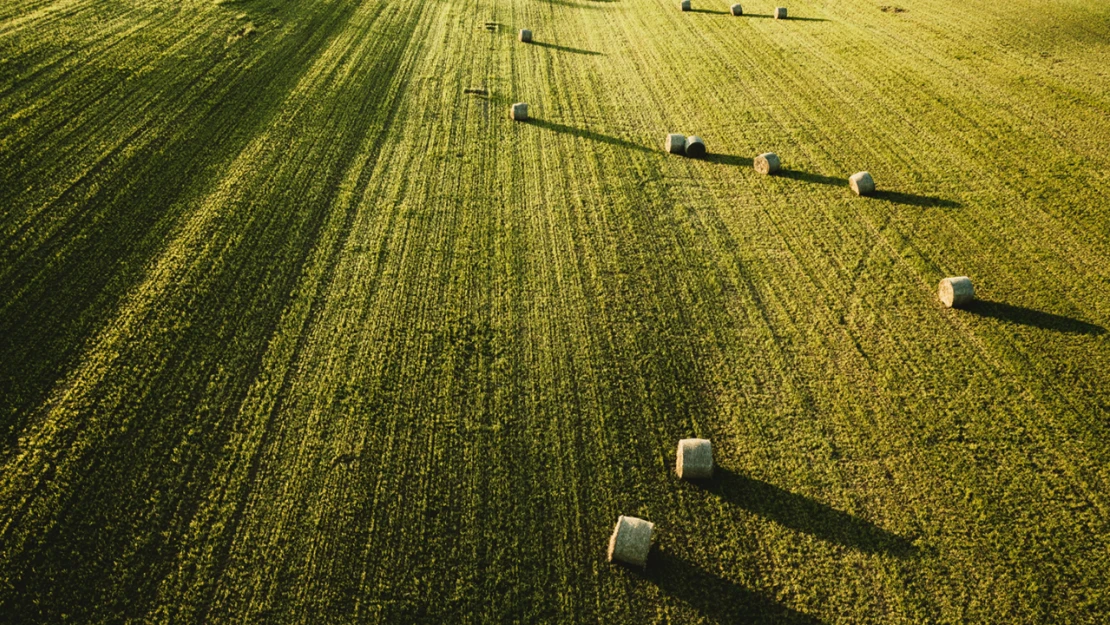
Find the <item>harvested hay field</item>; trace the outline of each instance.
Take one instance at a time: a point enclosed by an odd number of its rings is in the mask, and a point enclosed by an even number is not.
[[[1104,623],[1110,615],[1110,266],[1110,4],[1102,0],[900,0],[897,8],[861,0],[800,0],[778,21],[769,2],[733,18],[724,2],[681,11],[674,0],[419,0],[391,3],[362,0],[5,0],[0,14],[0,621],[46,623]],[[620,515],[655,524],[646,568],[607,563],[607,539]],[[692,435],[712,440],[713,478],[677,480],[674,443]],[[970,275],[977,300],[950,310],[937,299],[939,281]],[[671,131],[705,138],[705,158],[677,158],[660,144]],[[879,186],[868,198],[851,193],[847,178],[867,169]],[[752,159],[771,150],[783,158],[775,176],[758,174]],[[509,119],[513,102],[529,103],[530,121]]]

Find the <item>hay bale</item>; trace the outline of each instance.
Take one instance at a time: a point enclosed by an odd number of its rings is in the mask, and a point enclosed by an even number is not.
[[[685,153],[685,136],[677,133],[673,133],[666,136],[665,145],[665,149],[668,153],[675,154],[681,154]]]
[[[781,163],[779,157],[774,153],[763,153],[754,158],[753,164],[754,168],[758,173],[766,175],[774,174],[779,171]]]
[[[524,121],[528,119],[528,105],[525,103],[514,103],[511,107],[510,115],[511,119],[518,121]]]
[[[676,456],[676,474],[683,479],[703,479],[712,477],[714,467],[711,442],[706,439],[683,439],[679,441]]]
[[[686,156],[694,158],[704,158],[707,152],[704,142],[699,136],[688,136],[685,140],[685,152]]]
[[[787,9],[784,7],[776,7],[774,14],[775,19],[779,19],[783,20],[787,19]]]
[[[869,173],[864,171],[852,175],[849,179],[849,183],[852,191],[860,196],[868,195],[875,191],[875,184],[873,179]]]
[[[691,0],[682,0],[680,6],[682,11],[686,12],[692,10],[691,4]]]
[[[970,279],[964,275],[959,277],[952,277],[943,279],[940,283],[938,289],[938,296],[941,302],[948,308],[961,307],[971,303],[975,298],[975,293],[973,285]]]
[[[730,9],[732,16],[743,16],[742,8],[741,4],[733,4]]]
[[[526,43],[530,43],[532,40],[532,32],[527,29],[521,29],[519,32],[519,41]]]
[[[650,549],[654,524],[639,518],[623,516],[619,517],[609,542],[608,553],[609,562],[618,561],[645,567]]]

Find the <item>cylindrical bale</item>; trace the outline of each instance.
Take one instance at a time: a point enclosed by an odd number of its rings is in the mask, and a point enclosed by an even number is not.
[[[665,142],[665,148],[668,153],[675,154],[683,154],[685,151],[685,136],[681,134],[672,133],[667,135]]]
[[[691,11],[691,0],[682,0],[680,5],[681,9],[681,11]]]
[[[774,174],[779,171],[781,163],[779,157],[774,153],[763,153],[754,158],[753,164],[754,168],[758,173],[766,175]]]
[[[686,156],[694,158],[702,158],[706,156],[707,151],[703,140],[697,136],[688,136],[685,140],[685,152]]]
[[[510,115],[511,119],[518,121],[524,121],[528,119],[528,107],[527,103],[514,103],[511,107]]]
[[[676,471],[679,478],[686,479],[704,479],[712,477],[714,467],[711,442],[706,439],[683,439],[679,441],[676,456]]]
[[[528,29],[521,29],[519,32],[519,41],[526,43],[530,43],[532,40],[532,32]]]
[[[779,19],[783,20],[787,19],[787,9],[784,7],[776,7],[774,14],[775,19]]]
[[[864,171],[852,175],[849,179],[850,189],[856,194],[860,196],[871,194],[875,191],[875,184],[873,178],[868,172]]]
[[[608,558],[610,562],[619,561],[638,566],[646,566],[651,544],[652,535],[654,524],[640,518],[621,515],[618,520],[611,536],[608,549]]]
[[[733,16],[743,16],[742,6],[739,4],[733,4],[730,9]]]
[[[973,285],[970,279],[965,276],[945,278],[941,281],[938,288],[938,296],[941,302],[948,308],[959,307],[965,306],[975,299],[975,293]]]

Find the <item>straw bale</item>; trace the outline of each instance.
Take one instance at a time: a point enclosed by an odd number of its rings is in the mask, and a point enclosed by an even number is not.
[[[864,171],[852,175],[849,179],[851,190],[858,195],[862,196],[870,194],[874,192],[876,187],[873,179],[869,172]]]
[[[949,308],[966,306],[975,299],[975,291],[971,280],[965,276],[945,278],[941,281],[938,288],[938,296],[940,300],[945,306]]]
[[[699,136],[687,136],[685,140],[685,152],[686,156],[694,158],[701,158],[706,156],[706,148],[704,142]]]
[[[608,558],[610,562],[619,561],[638,566],[646,566],[651,546],[652,535],[654,524],[639,518],[623,516],[619,517],[610,539],[608,550]]]
[[[671,133],[666,136],[665,145],[665,149],[668,153],[675,154],[683,154],[685,151],[685,136],[681,134]]]
[[[703,479],[712,477],[714,468],[711,442],[706,439],[683,439],[679,441],[676,456],[676,472],[681,479]]]
[[[763,153],[754,158],[753,165],[755,170],[759,173],[766,175],[774,174],[779,171],[781,163],[779,157],[774,153]]]

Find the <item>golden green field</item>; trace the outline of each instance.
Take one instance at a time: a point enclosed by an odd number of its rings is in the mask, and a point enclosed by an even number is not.
[[[785,20],[772,19],[773,3],[749,4],[734,18],[726,0],[695,0],[691,13],[668,0],[4,0],[0,15],[0,621],[15,623],[1106,623],[1110,618],[1110,55],[1110,4],[1103,0],[798,0]],[[655,522],[654,546],[645,570],[606,562],[608,534],[622,513]],[[717,475],[699,484],[675,478],[675,443],[690,436],[713,439]],[[968,275],[981,300],[964,309],[944,309],[935,292],[942,277]],[[703,136],[710,155],[696,160],[663,151],[670,132]],[[751,158],[769,150],[783,159],[779,176],[756,174]],[[857,198],[846,178],[867,169],[880,191]],[[531,121],[509,120],[511,103],[528,102]]]

